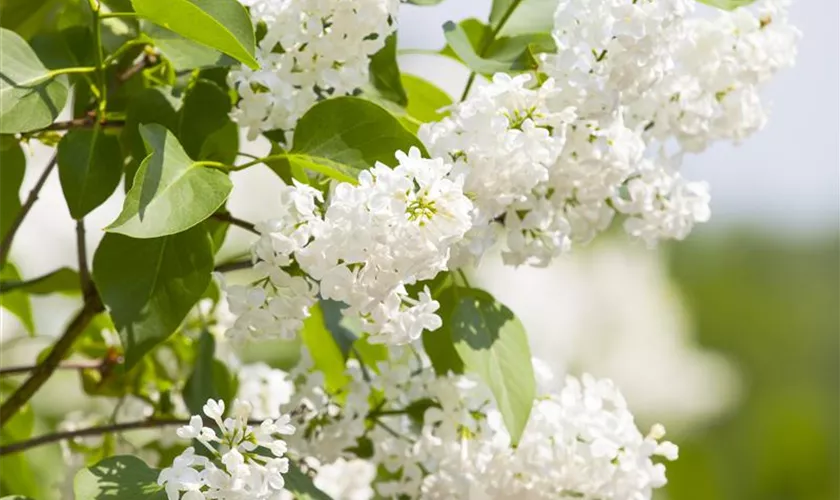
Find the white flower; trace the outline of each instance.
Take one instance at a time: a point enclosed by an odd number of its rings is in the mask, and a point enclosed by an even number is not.
[[[376,467],[368,461],[358,459],[350,460],[340,458],[333,463],[322,465],[319,469],[314,481],[315,486],[327,494],[334,500],[367,500],[374,497],[374,491],[371,484],[376,475]]]
[[[284,486],[283,474],[288,471],[288,461],[284,456],[287,449],[286,443],[276,436],[282,431],[294,432],[294,428],[287,425],[289,416],[281,417],[281,425],[263,425],[255,430],[248,423],[253,408],[247,401],[234,400],[231,409],[231,416],[221,421],[225,408],[224,401],[208,400],[203,409],[205,415],[217,424],[220,436],[211,428],[204,426],[201,416],[192,416],[189,424],[178,429],[177,434],[184,439],[196,439],[205,446],[212,458],[195,455],[194,450],[191,446],[173,460],[173,466],[162,469],[157,482],[164,487],[170,500],[208,498],[224,498],[275,499],[282,493]],[[268,448],[275,457],[261,455],[257,452],[260,447]]]
[[[255,70],[242,66],[231,71],[229,79],[241,97],[232,116],[242,126],[248,128],[249,137],[253,140],[260,132],[276,129],[290,130],[304,113],[321,98],[351,94],[368,82],[369,58],[384,46],[385,40],[394,29],[392,18],[396,13],[398,1],[394,0],[341,0],[337,1],[307,0],[284,1],[278,0],[241,0],[249,9],[254,23],[264,22],[268,31],[257,47],[257,58],[260,68]]]

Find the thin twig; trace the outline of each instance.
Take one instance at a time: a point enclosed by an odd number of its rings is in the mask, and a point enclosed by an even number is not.
[[[32,448],[65,440],[133,430],[148,429],[180,425],[187,425],[191,422],[186,419],[146,419],[148,420],[110,424],[75,430],[52,433],[27,440],[0,446],[0,456],[21,452]],[[248,425],[260,425],[263,421],[255,419],[248,419]],[[205,421],[205,425],[215,425]]]
[[[50,377],[70,350],[73,344],[96,315],[105,309],[97,295],[93,293],[85,297],[85,304],[72,320],[65,331],[52,348],[44,360],[36,366],[29,377],[0,407],[0,428],[6,425],[11,418],[21,407],[27,403],[38,390]]]
[[[77,118],[70,120],[53,123],[40,131],[62,131],[74,129],[81,129],[92,128],[97,125],[103,128],[117,128],[125,126],[125,120],[104,120],[97,122],[94,116],[84,116],[86,117]]]
[[[250,260],[245,260],[241,261],[236,261],[228,262],[217,265],[214,269],[214,271],[222,273],[235,271],[247,269],[253,267],[253,262]]]
[[[78,220],[77,219],[76,230],[78,265],[78,269],[80,281],[80,285],[83,295],[88,295],[92,288],[92,282],[87,262],[87,256],[85,236],[85,232],[84,219],[82,218]]]
[[[147,67],[153,66],[158,63],[158,59],[156,55],[148,53],[144,53],[142,58],[136,63],[121,73],[117,75],[117,82],[123,83],[130,79],[133,76]]]
[[[189,420],[179,419],[151,419],[140,421],[119,423],[69,431],[58,432],[44,435],[24,441],[12,443],[8,445],[0,446],[0,456],[21,452],[31,448],[75,438],[100,435],[120,431],[154,428],[177,425],[185,425],[189,424]]]
[[[213,214],[213,218],[222,221],[227,222],[232,225],[239,227],[248,231],[255,234],[260,235],[260,234],[255,228],[254,224],[235,217],[228,213],[218,212]]]
[[[9,228],[5,236],[0,244],[0,267],[5,265],[15,235],[21,224],[37,199],[41,190],[49,175],[55,167],[57,162],[57,156],[54,155],[29,194],[27,199],[16,217]]]
[[[88,362],[64,362],[60,363],[57,369],[64,370],[74,370],[97,369],[101,368],[103,364],[103,361]],[[14,367],[0,368],[0,377],[10,375],[17,375],[31,372],[36,369],[38,365],[33,365],[29,366],[18,366]]]

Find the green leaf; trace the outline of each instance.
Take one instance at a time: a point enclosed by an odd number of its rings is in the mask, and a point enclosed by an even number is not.
[[[242,62],[254,70],[260,66],[254,57],[255,41],[253,26],[245,8],[237,0],[132,0],[132,4],[138,15],[178,34],[186,38],[218,50]]]
[[[4,486],[4,490],[9,490],[34,497],[39,497],[40,489],[26,454],[18,453],[0,457],[0,468],[3,472],[0,476],[0,482]],[[22,441],[31,437],[34,426],[34,413],[30,405],[26,404],[5,423],[0,434],[0,443],[5,444]]]
[[[0,44],[3,48],[0,52],[0,134],[26,132],[46,127],[52,123],[66,104],[68,93],[67,77],[63,75],[52,77],[50,71],[46,68],[26,41],[17,34],[9,30],[0,28]]]
[[[157,479],[161,471],[149,467],[144,461],[137,457],[129,455],[122,455],[109,457],[90,467],[80,470],[75,476],[73,489],[76,500],[104,500],[108,499],[131,500],[165,500],[167,497],[163,487],[157,484]]]
[[[126,122],[121,132],[120,139],[124,153],[131,158],[126,168],[126,185],[127,191],[131,186],[140,163],[147,157],[146,147],[139,130],[140,125],[152,123],[159,124],[173,131],[178,130],[178,116],[170,99],[164,94],[162,89],[156,88],[149,88],[133,96],[126,110]]]
[[[397,62],[397,41],[396,32],[387,37],[385,46],[376,53],[370,60],[370,80],[374,87],[386,98],[402,106],[407,105],[408,99],[400,77],[400,71]]]
[[[164,56],[169,60],[176,71],[182,71],[199,68],[208,68],[236,65],[236,60],[224,54],[205,45],[191,41],[172,31],[152,23],[146,23],[142,29]]]
[[[150,153],[143,161],[135,176],[134,182],[126,197],[122,212],[105,230],[138,238],[153,238],[178,233],[197,225],[215,212],[226,200],[232,188],[232,183],[225,173],[202,166],[191,160],[172,133],[160,124],[140,125],[140,131]]]
[[[121,337],[126,356],[126,365],[129,369],[157,344],[164,340],[176,330],[189,311],[201,297],[207,288],[213,266],[213,247],[203,227],[199,226],[181,233],[156,239],[135,239],[112,233],[106,234],[94,255],[93,268],[93,279]]]
[[[414,118],[425,123],[441,120],[446,114],[439,112],[440,109],[452,104],[452,99],[444,92],[434,85],[419,77],[407,74],[403,74],[401,77],[403,85],[407,93],[408,101],[406,108],[407,113]]]
[[[736,10],[734,9],[752,4],[756,0],[698,0],[699,2],[710,6],[729,11]]]
[[[444,34],[448,43],[452,50],[465,65],[474,72],[484,74],[491,74],[497,72],[502,72],[509,69],[509,64],[502,62],[486,58],[480,55],[480,51],[473,45],[473,41],[463,25],[449,21],[443,25]]]
[[[473,52],[478,53],[485,39],[490,37],[490,28],[480,20],[473,18],[461,20],[458,24],[466,35]],[[440,51],[440,54],[462,62],[462,60],[449,43]]]
[[[18,317],[25,329],[32,335],[34,335],[35,328],[29,296],[23,291],[18,290],[0,295],[0,306]],[[0,271],[0,278],[3,281],[20,281],[21,277],[16,266],[10,262],[6,262]]]
[[[204,331],[195,346],[196,354],[194,368],[184,387],[183,395],[185,403],[191,414],[201,414],[204,405],[208,399],[218,400],[223,399],[228,409],[236,391],[236,379],[230,372],[225,364],[215,358],[215,340],[210,332]]]
[[[21,205],[19,193],[26,169],[26,159],[19,143],[11,136],[1,136],[0,141],[0,242],[4,237],[21,211]]]
[[[0,3],[0,27],[14,31],[26,39],[31,38],[35,33],[44,31],[47,27],[54,27],[57,12],[64,2],[60,0],[5,0]]]
[[[332,393],[339,392],[349,381],[345,373],[345,359],[341,349],[326,325],[324,315],[320,306],[315,304],[310,310],[311,315],[305,320],[300,336],[309,351],[316,368],[324,373],[326,389]]]
[[[238,129],[229,116],[232,106],[230,98],[226,91],[210,80],[198,79],[186,92],[182,106],[178,113],[178,136],[185,151],[191,158],[216,161],[232,165],[239,149]]]
[[[522,0],[505,23],[497,35],[500,37],[508,37],[526,34],[541,33],[550,34],[554,26],[554,16],[559,0]],[[503,1],[509,2],[512,0],[504,0]]]
[[[461,297],[456,306],[452,316],[451,334],[457,351],[467,370],[479,376],[490,388],[511,438],[512,446],[517,444],[527,423],[535,396],[535,381],[527,335],[521,323],[508,308],[498,302],[485,291],[473,289],[460,289]]]
[[[284,476],[286,489],[293,494],[296,500],[331,500],[331,497],[315,486],[311,477],[304,473],[294,461],[289,461],[289,471]]]
[[[453,331],[453,315],[458,298],[455,286],[448,286],[440,296],[435,298],[440,304],[439,315],[442,320],[442,327],[433,331],[424,331],[422,335],[422,342],[424,349],[430,360],[435,373],[440,376],[444,376],[448,373],[460,374],[464,373],[464,363],[455,348]]]
[[[40,277],[29,281],[13,280],[0,282],[0,294],[5,294],[17,291],[28,294],[45,295],[54,293],[71,294],[77,294],[81,293],[78,273],[72,269],[64,267]]]
[[[59,176],[62,188],[71,216],[75,219],[80,219],[102,204],[114,191],[119,184],[123,169],[123,162],[118,139],[114,136],[105,134],[102,130],[84,129],[70,131],[62,137],[57,149]]]
[[[330,333],[345,359],[347,358],[354,344],[360,336],[349,327],[341,311],[347,306],[341,302],[321,299],[319,302],[325,326]]]
[[[322,101],[311,108],[298,122],[294,136],[294,143],[288,157],[291,164],[315,171],[342,181],[354,182],[359,172],[371,168],[377,162],[394,165],[394,152],[400,150],[406,152],[412,147],[418,147],[423,154],[427,154],[421,142],[400,124],[396,118],[382,108],[366,100],[353,97],[339,97]]]

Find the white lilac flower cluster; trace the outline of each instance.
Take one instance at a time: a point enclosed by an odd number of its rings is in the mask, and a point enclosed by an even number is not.
[[[373,342],[406,343],[418,338],[424,329],[438,329],[442,320],[435,314],[438,304],[426,289],[413,298],[405,287],[431,278],[447,268],[451,247],[462,239],[471,224],[472,203],[463,193],[462,178],[451,173],[451,166],[440,159],[422,159],[418,149],[412,148],[408,154],[396,152],[397,166],[393,168],[380,164],[360,174],[358,184],[340,183],[334,186],[326,204],[319,191],[299,183],[284,188],[280,199],[285,211],[281,217],[258,224],[257,229],[262,235],[253,250],[255,269],[261,277],[254,285],[226,287],[231,311],[239,316],[228,334],[235,338],[266,336],[292,337],[301,327],[318,296],[347,304],[346,315],[356,315],[362,320]]]
[[[285,415],[275,420],[267,419],[255,428],[248,423],[253,409],[248,402],[237,400],[233,402],[229,417],[222,419],[226,409],[223,401],[208,400],[203,409],[206,416],[215,423],[221,434],[217,435],[214,428],[206,426],[201,416],[197,415],[192,417],[189,424],[177,429],[179,438],[196,440],[206,448],[212,458],[196,454],[194,447],[189,447],[174,459],[172,466],[162,470],[157,482],[164,487],[169,500],[197,500],[206,498],[243,499],[276,499],[284,490],[285,482],[283,476],[289,469],[289,463],[286,457],[287,445],[279,436],[292,434],[296,429],[290,424],[290,417]]]
[[[452,375],[437,377],[422,352],[408,346],[390,349],[389,361],[379,362],[376,373],[364,373],[354,359],[347,363],[348,384],[337,395],[324,392],[322,375],[305,360],[292,374],[297,390],[285,410],[291,413],[299,432],[288,438],[290,452],[302,458],[320,488],[336,499],[369,499],[376,494],[388,498],[514,498],[650,499],[653,490],[665,484],[665,466],[657,459],[677,459],[677,446],[662,440],[664,428],[657,424],[645,435],[640,432],[620,392],[607,380],[568,377],[560,390],[555,388],[549,370],[538,364],[539,393],[528,424],[517,447],[512,449],[509,435],[486,387],[466,376]]]
[[[495,75],[492,82],[452,108],[450,117],[421,127],[420,135],[433,155],[451,158],[457,171],[465,176],[465,192],[475,201],[474,225],[456,253],[455,265],[472,262],[501,237],[507,243],[503,255],[508,264],[544,265],[575,242],[586,242],[608,227],[617,213],[625,217],[625,230],[653,246],[659,239],[683,239],[696,223],[709,220],[709,189],[705,182],[689,182],[678,171],[684,152],[698,153],[717,140],[739,141],[763,126],[766,114],[758,92],[761,84],[795,60],[798,31],[786,21],[786,0],[760,0],[755,6],[719,14],[715,20],[693,15],[693,0],[561,0],[556,12],[553,36],[559,51],[543,57],[540,69],[549,79],[536,87],[527,76]]]
[[[243,66],[231,71],[229,78],[241,98],[233,114],[234,119],[249,131],[249,138],[253,139],[261,132],[276,129],[290,130],[304,113],[320,99],[351,94],[368,82],[369,58],[384,46],[386,38],[394,30],[393,21],[399,0],[240,0],[249,10],[255,24],[265,23],[265,34],[257,47],[256,57],[260,65],[259,69],[253,70]]]

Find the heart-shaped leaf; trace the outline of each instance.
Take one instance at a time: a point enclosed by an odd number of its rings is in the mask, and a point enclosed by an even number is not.
[[[215,212],[226,200],[232,188],[232,184],[226,173],[203,166],[191,160],[173,134],[159,124],[140,125],[140,133],[150,153],[142,162],[127,196],[121,214],[105,230],[138,238],[153,238],[178,233],[197,225]]]
[[[119,184],[123,170],[123,162],[119,142],[116,136],[106,134],[100,130],[71,130],[61,138],[57,150],[59,176],[62,188],[71,216],[75,219],[80,219],[104,202],[114,191]]]
[[[63,75],[53,77],[51,72],[47,69],[24,39],[12,31],[0,28],[0,99],[0,133],[6,134],[31,131],[46,127],[54,121],[66,104],[68,93],[67,77]]]

